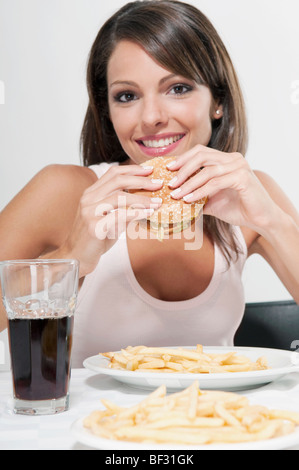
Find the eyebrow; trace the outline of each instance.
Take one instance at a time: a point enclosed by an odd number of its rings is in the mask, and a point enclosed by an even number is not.
[[[111,82],[110,88],[116,85],[127,85],[131,86],[138,87],[138,85],[136,82],[127,80],[117,80],[112,83]],[[178,75],[173,73],[171,74],[169,74],[161,79],[159,82],[159,85],[162,85],[169,80],[170,80],[175,77],[178,77]]]

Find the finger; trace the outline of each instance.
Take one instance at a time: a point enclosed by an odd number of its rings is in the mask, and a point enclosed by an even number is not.
[[[174,189],[180,186],[195,174],[199,173],[205,168],[216,166],[220,169],[224,165],[235,161],[235,157],[231,154],[227,154],[222,152],[214,151],[212,152],[202,151],[196,153],[193,157],[188,159],[184,164],[178,171],[174,178],[170,181],[169,186]]]
[[[244,166],[244,161],[238,160],[234,160],[227,163],[222,162],[211,166],[206,166],[199,172],[189,179],[178,188],[174,190],[171,194],[174,199],[181,199],[185,197],[196,190],[207,184],[208,181],[226,174],[232,173],[239,170],[240,168]]]
[[[92,191],[84,194],[84,200],[85,204],[92,204],[97,201],[99,202],[104,199],[109,195],[117,191],[122,190],[134,190],[143,189],[147,191],[152,192],[159,190],[163,184],[163,180],[155,179],[143,176],[128,175],[118,174],[118,175],[101,184],[94,187]]]
[[[148,176],[153,172],[153,167],[149,166],[133,165],[114,165],[109,168],[109,170],[103,174],[93,185],[86,189],[86,194],[95,190],[114,178],[119,175],[127,175],[144,176]]]
[[[163,202],[161,198],[152,198],[147,196],[137,195],[132,194],[123,192],[117,192],[107,198],[99,203],[94,204],[95,208],[94,212],[96,216],[102,216],[106,215],[111,212],[124,208],[130,208],[151,209],[149,208],[157,209],[161,206]]]
[[[227,189],[237,189],[236,174],[228,173],[228,174],[217,177],[210,180],[202,187],[182,197],[186,203],[191,203],[206,197],[211,198],[215,195],[222,190]]]
[[[206,152],[210,153],[215,151],[215,149],[210,148],[200,144],[197,144],[197,145],[193,147],[179,156],[178,156],[172,161],[168,164],[167,163],[167,168],[173,171],[176,171],[182,167],[187,161],[191,159],[199,152]]]

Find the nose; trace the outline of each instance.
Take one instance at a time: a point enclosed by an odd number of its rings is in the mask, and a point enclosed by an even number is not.
[[[159,97],[150,96],[143,99],[142,108],[142,113],[141,120],[143,127],[147,128],[155,128],[162,127],[168,123],[168,115],[167,110],[163,104],[163,100]]]

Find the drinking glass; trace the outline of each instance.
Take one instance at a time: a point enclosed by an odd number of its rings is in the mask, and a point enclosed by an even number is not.
[[[69,406],[69,388],[71,368],[71,357],[74,316],[78,290],[78,279],[79,263],[75,260],[52,260],[36,259],[34,260],[11,260],[0,262],[0,272],[3,302],[7,313],[12,375],[13,380],[14,408],[14,413],[35,415],[52,414],[67,410]]]

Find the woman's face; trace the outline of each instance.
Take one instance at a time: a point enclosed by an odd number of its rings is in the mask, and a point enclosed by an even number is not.
[[[212,96],[208,88],[182,76],[174,74],[164,68],[149,55],[142,47],[135,43],[123,40],[116,47],[109,60],[107,73],[108,89],[108,97],[110,117],[121,145],[133,163],[139,164],[156,156],[179,155],[198,144],[208,145],[211,135],[211,117],[214,113]]]

